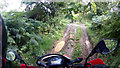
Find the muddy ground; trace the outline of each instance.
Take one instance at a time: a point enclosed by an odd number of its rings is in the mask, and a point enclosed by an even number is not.
[[[58,53],[63,52],[71,58],[72,58],[74,50],[74,48],[75,48],[77,43],[76,43],[74,39],[77,37],[77,27],[80,27],[82,31],[82,35],[81,35],[79,40],[80,44],[80,45],[82,48],[82,53],[80,57],[84,57],[82,58],[84,59],[88,56],[92,49],[92,45],[89,37],[87,33],[86,26],[80,22],[79,21],[80,25],[76,24],[77,23],[72,23],[68,24],[68,25],[65,31],[64,30],[63,36],[60,40],[56,41],[55,42],[53,46],[53,49],[48,53]]]

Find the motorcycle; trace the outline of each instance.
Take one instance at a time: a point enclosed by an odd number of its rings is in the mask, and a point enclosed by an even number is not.
[[[86,57],[85,63],[79,63],[84,59],[82,58],[76,58],[75,60],[71,60],[68,56],[57,54],[50,54],[44,55],[38,58],[36,62],[37,65],[41,67],[41,66],[45,68],[108,68],[108,67],[100,58],[94,59],[90,61],[87,60],[96,53],[101,53],[102,55],[107,54],[112,52],[117,48],[119,44],[117,39],[107,38],[100,40],[90,53],[87,58]],[[25,63],[24,60],[21,59],[20,56],[19,56],[14,52],[16,51],[11,50],[9,51],[8,52],[6,58],[6,59],[10,61],[15,61],[13,60],[18,59],[22,62],[24,63],[22,65],[21,63],[21,67],[19,68],[40,68],[38,67],[30,66]]]

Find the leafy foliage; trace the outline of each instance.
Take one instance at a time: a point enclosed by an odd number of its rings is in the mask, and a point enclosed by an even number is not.
[[[95,3],[91,5],[96,5],[96,10],[95,8],[93,9],[89,12],[88,11],[84,17],[85,18],[91,20],[91,26],[89,26],[88,33],[89,34],[91,38],[95,45],[100,39],[107,38],[115,38],[119,40],[120,40],[120,34],[119,36],[120,32],[120,29],[118,25],[120,25],[119,18],[120,18],[118,9],[119,9],[118,4],[119,6],[119,2],[117,3],[105,3],[107,2],[103,3],[101,3],[93,2]],[[119,64],[120,64],[118,59],[119,55],[119,49],[116,50],[116,51],[111,54],[106,55],[104,56],[98,55],[98,57],[103,58],[103,59],[105,62],[107,64],[111,66],[111,65],[114,66],[119,66]],[[91,18],[88,17],[89,13],[90,13],[92,14]],[[111,10],[113,9],[116,8],[118,8],[115,10]],[[94,10],[94,14],[91,13],[93,13]]]
[[[72,21],[73,23],[74,15],[80,12],[81,10],[82,12],[81,3],[81,2],[78,3],[72,2],[68,3],[67,3],[65,8],[62,9],[62,12],[66,15],[65,18],[71,19],[71,23]]]
[[[96,44],[98,41],[99,40],[103,38],[116,38],[120,40],[120,26],[119,28],[120,22],[120,10],[119,12],[120,7],[120,3],[118,2],[113,3],[107,2],[100,2],[102,3],[97,2],[93,2],[86,4],[88,5],[83,5],[80,1],[79,3],[73,2],[68,3],[60,2],[43,3],[41,2],[28,2],[24,3],[27,4],[26,11],[24,12],[13,12],[13,11],[6,13],[3,14],[5,22],[6,22],[8,33],[8,50],[12,49],[16,49],[14,50],[19,51],[20,56],[28,63],[26,64],[35,65],[35,59],[39,56],[43,55],[44,54],[48,52],[46,51],[51,49],[51,46],[54,40],[58,40],[62,35],[63,31],[61,31],[64,27],[66,24],[64,24],[70,22],[70,19],[73,23],[73,20],[77,21],[78,19],[87,26],[88,26],[88,33],[90,36],[93,42],[93,44]],[[103,56],[99,55],[108,65],[119,66],[119,53],[120,49],[116,49],[118,50],[112,53],[113,54]],[[79,43],[78,43],[75,49],[73,58],[79,57],[81,54],[81,48]],[[79,31],[78,34],[81,35],[81,31]],[[69,19],[64,19],[64,18],[68,18]],[[108,61],[105,60],[108,59]],[[32,60],[31,58],[32,56]]]
[[[56,16],[57,10],[59,12],[61,7],[65,6],[64,5],[64,3],[62,2],[49,2],[51,3],[47,2],[43,3],[44,2],[28,2],[24,3],[27,4],[26,10],[28,8],[30,9],[25,11],[28,11],[26,12],[26,16],[33,19],[37,19],[37,20],[45,22],[51,18],[52,16],[54,18]],[[30,7],[33,6],[34,5],[34,7]]]
[[[63,31],[61,31],[65,28],[65,24],[63,23],[67,23],[70,21],[66,19],[64,19],[64,16],[62,14],[48,19],[44,22],[44,20],[39,21],[39,20],[34,19],[26,17],[26,14],[24,12],[20,12],[10,11],[12,12],[3,13],[4,21],[6,22],[8,35],[8,50],[12,49],[16,51],[21,56],[23,60],[25,60],[26,63],[30,65],[35,65],[36,58],[41,56],[47,53],[51,48],[54,41],[55,40],[57,40],[62,37],[62,35]],[[14,63],[19,64],[19,61],[17,61]]]

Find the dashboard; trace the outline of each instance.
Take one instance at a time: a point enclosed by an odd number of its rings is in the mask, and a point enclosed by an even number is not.
[[[69,62],[70,64],[70,59],[64,56],[57,54],[51,54],[43,56],[39,59],[41,63],[41,60],[43,64],[43,61],[45,65],[46,63],[46,65],[51,67],[56,66],[66,66]]]

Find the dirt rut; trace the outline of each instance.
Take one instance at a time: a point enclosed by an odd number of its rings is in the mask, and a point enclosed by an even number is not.
[[[75,24],[71,24],[73,23],[69,24],[68,24],[67,28],[64,32],[64,33],[63,37],[59,40],[55,42],[52,50],[51,53],[58,53],[63,52],[70,57],[72,57],[73,52],[74,50],[74,48],[76,45],[74,38],[75,40],[77,33],[77,27],[76,29],[77,25]]]
[[[81,27],[82,32],[82,36],[81,36],[79,41],[82,48],[82,53],[80,57],[83,57],[84,61],[85,60],[87,56],[88,56],[92,49],[92,45],[90,41],[89,37],[86,30],[86,26],[80,22],[80,25],[74,24],[72,23],[67,25],[69,26],[67,28],[64,32],[64,34],[62,38],[54,43],[53,48],[50,53],[58,53],[63,52],[69,56],[70,56],[71,59],[74,51],[74,49],[76,45],[75,39],[77,35],[77,27]]]
[[[93,47],[92,48],[92,44],[89,37],[87,33],[86,26],[80,22],[80,26],[82,31],[82,35],[80,39],[80,43],[82,47],[82,56],[84,60],[85,60],[91,51]],[[83,60],[83,62],[84,62],[84,61]]]

